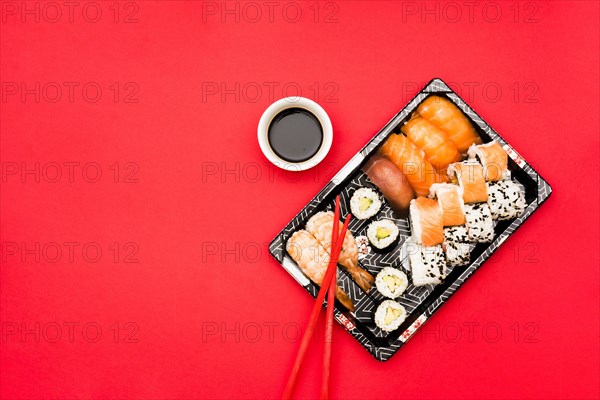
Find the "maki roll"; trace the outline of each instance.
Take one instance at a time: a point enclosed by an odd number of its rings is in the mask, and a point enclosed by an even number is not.
[[[376,286],[379,292],[386,297],[394,299],[400,296],[406,289],[408,285],[408,278],[403,272],[391,267],[384,267],[376,277]]]
[[[412,281],[415,286],[422,286],[430,284],[439,284],[446,276],[446,259],[441,245],[431,246],[427,247],[415,243],[409,239],[407,245],[407,250],[411,269]]]
[[[412,237],[416,243],[422,244],[426,246],[434,246],[443,243],[443,216],[441,207],[436,200],[430,199],[423,197],[419,197],[411,201],[410,206],[409,218],[412,232]]]
[[[367,236],[372,245],[378,249],[384,249],[394,243],[398,237],[399,232],[398,228],[392,220],[386,219],[381,220],[375,221],[370,224],[367,229]]]
[[[443,225],[446,226],[464,225],[465,221],[464,203],[460,189],[457,185],[442,183],[431,185],[429,198],[437,198],[439,204],[441,208],[443,217]]]
[[[465,205],[467,236],[470,241],[483,243],[492,241],[494,236],[494,225],[490,209],[487,203],[478,203]]]
[[[469,159],[479,161],[482,165],[486,181],[498,181],[504,179],[509,175],[508,166],[508,155],[505,149],[496,141],[493,141],[488,143],[479,145],[473,145],[469,148],[468,153]]]
[[[470,247],[468,240],[467,230],[465,226],[455,226],[455,227],[444,228],[444,243],[443,245],[445,250],[447,263],[451,266],[457,266],[469,264],[470,260]]]
[[[523,189],[519,184],[511,180],[504,180],[496,182],[487,182],[488,195],[488,199],[487,203],[490,209],[492,218],[495,220],[505,220],[517,218],[523,213],[526,205]]]
[[[382,204],[376,192],[369,188],[360,188],[355,191],[350,201],[350,208],[352,213],[357,219],[362,220],[370,218],[377,214],[380,209]]]
[[[462,192],[464,203],[475,203],[487,201],[488,196],[483,166],[474,160],[467,161],[451,164],[448,167],[447,172],[453,183],[457,183],[459,185]]]
[[[378,307],[375,313],[375,324],[381,329],[387,332],[393,331],[399,328],[399,327],[406,318],[407,313],[403,306],[392,300],[384,300]]]

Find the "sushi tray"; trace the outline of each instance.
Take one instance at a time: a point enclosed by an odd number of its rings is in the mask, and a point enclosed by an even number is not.
[[[386,361],[400,348],[551,194],[551,187],[516,151],[440,79],[433,79],[358,152],[335,176],[281,231],[270,244],[269,250],[287,272],[315,298],[329,259],[334,200],[338,194],[341,199],[341,216],[351,214],[351,219],[338,262],[335,319],[363,345],[377,360]]]

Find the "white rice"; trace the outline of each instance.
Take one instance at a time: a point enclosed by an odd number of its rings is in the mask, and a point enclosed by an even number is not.
[[[392,267],[384,267],[379,273],[376,278],[376,287],[379,292],[386,297],[394,299],[402,295],[408,286],[408,279],[405,273]]]
[[[358,188],[354,193],[350,201],[350,208],[352,213],[357,219],[362,220],[370,218],[376,215],[381,208],[382,204],[380,199],[377,193],[373,190],[369,188]],[[365,199],[365,201],[370,203],[366,209],[361,210],[361,199]]]
[[[441,245],[426,247],[415,243],[409,238],[407,242],[410,240],[406,247],[411,269],[412,281],[415,286],[422,286],[430,284],[435,285],[441,283],[446,276],[446,258]]]
[[[494,225],[489,206],[485,203],[465,204],[467,234],[469,241],[483,243],[492,241],[494,236]]]
[[[381,220],[375,221],[370,224],[367,229],[367,236],[369,240],[373,246],[379,249],[383,249],[395,242],[398,237],[399,231],[394,221],[387,219],[383,219]],[[377,238],[378,228],[382,228],[386,229],[390,231],[389,236],[382,238]]]
[[[392,300],[384,300],[378,307],[375,313],[375,324],[381,329],[387,332],[393,331],[399,328],[406,318],[406,311],[402,305]],[[394,313],[398,314],[395,317]]]
[[[524,211],[526,204],[523,188],[517,183],[511,180],[504,180],[496,182],[487,182],[488,199],[487,201],[493,220],[507,220],[519,217]]]

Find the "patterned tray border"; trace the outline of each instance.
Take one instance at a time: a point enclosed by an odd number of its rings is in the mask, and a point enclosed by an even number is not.
[[[476,113],[441,79],[435,77],[359,151],[292,220],[273,240],[269,246],[269,251],[281,264],[312,296],[316,297],[319,287],[311,283],[286,253],[283,239],[299,228],[306,219],[337,186],[350,176],[404,118],[411,114],[420,102],[432,92],[443,92],[476,124],[489,136],[500,143],[507,150],[508,156],[533,179],[538,185],[537,199],[530,203],[521,217],[513,221],[486,249],[478,258],[474,260],[456,280],[400,335],[396,341],[389,346],[377,347],[336,307],[335,312],[335,319],[350,332],[378,361],[386,361],[398,351],[408,340],[450,297],[498,248],[552,193],[552,189],[548,183],[494,130]]]

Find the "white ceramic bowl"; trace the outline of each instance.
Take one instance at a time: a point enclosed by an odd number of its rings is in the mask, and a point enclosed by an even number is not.
[[[314,167],[324,159],[330,150],[333,138],[333,134],[331,122],[325,110],[317,103],[309,99],[301,97],[285,97],[271,104],[265,111],[261,117],[257,128],[259,146],[267,159],[275,165],[283,169],[291,171],[302,171]],[[323,140],[321,146],[315,155],[308,160],[298,163],[287,161],[282,159],[274,152],[269,143],[268,138],[268,133],[269,127],[274,117],[284,110],[291,108],[301,108],[306,110],[313,114],[319,121],[321,125],[323,133]]]

